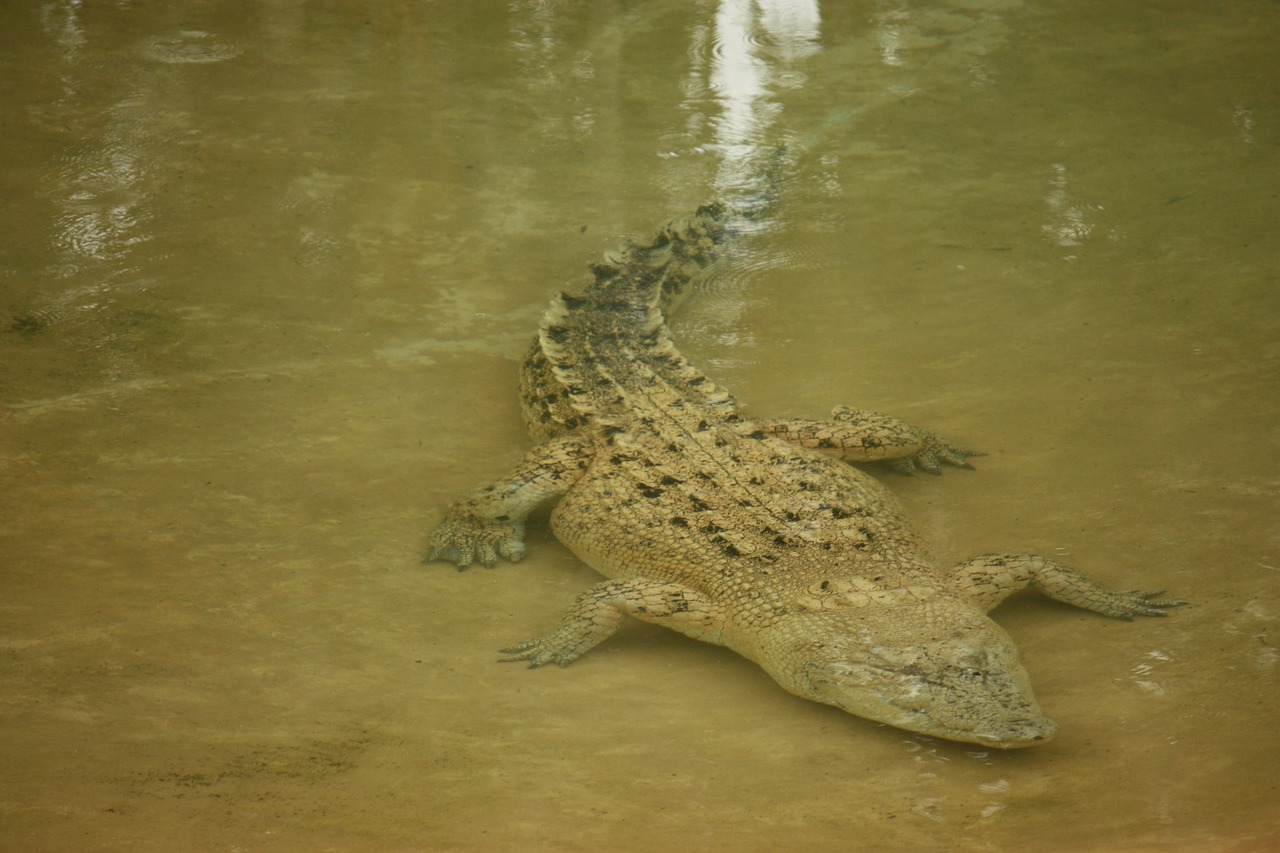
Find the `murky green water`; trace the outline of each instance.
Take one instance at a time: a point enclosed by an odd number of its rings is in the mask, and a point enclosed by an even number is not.
[[[64,1],[0,6],[0,436],[1,848],[16,850],[615,850],[1262,851],[1280,848],[1277,683],[1280,301],[1280,15],[1274,2],[795,2],[144,3]],[[707,199],[749,193],[779,141],[791,154],[779,217],[691,300],[676,326],[683,349],[759,413],[820,416],[838,402],[884,409],[989,451],[976,473],[889,480],[946,561],[993,549],[1038,550],[1072,562],[1109,586],[1165,589],[1193,603],[1166,619],[1119,623],[1025,596],[996,611],[1018,642],[1058,739],[1032,751],[989,753],[889,730],[789,696],[747,661],[650,626],[633,625],[571,668],[536,672],[495,664],[496,648],[546,631],[593,576],[535,522],[525,563],[463,573],[419,564],[427,533],[448,502],[514,463],[526,447],[514,393],[515,367],[547,298],[623,235],[642,236]]]

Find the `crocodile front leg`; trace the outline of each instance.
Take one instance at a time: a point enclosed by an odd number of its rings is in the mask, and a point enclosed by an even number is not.
[[[660,582],[642,578],[600,582],[583,592],[562,619],[559,628],[551,634],[524,642],[501,651],[511,655],[503,661],[529,661],[531,669],[551,662],[565,666],[614,634],[623,616],[628,615],[673,629],[699,640],[721,644],[725,617],[721,607],[696,590],[674,583]]]
[[[831,421],[782,418],[751,421],[752,427],[808,448],[837,450],[845,460],[852,462],[888,461],[902,473],[912,473],[919,467],[931,474],[940,474],[942,463],[971,469],[967,457],[984,455],[975,451],[962,449],[934,433],[881,413],[842,406],[833,409]]]
[[[424,562],[440,559],[453,561],[461,571],[477,560],[487,567],[494,566],[499,556],[516,562],[524,556],[523,521],[531,510],[544,500],[563,493],[580,478],[593,457],[595,445],[593,441],[576,432],[537,444],[507,477],[482,487],[468,499],[451,507],[430,538],[428,554]]]
[[[952,587],[985,610],[990,610],[1015,591],[1030,587],[1038,589],[1050,598],[1085,609],[1129,621],[1135,616],[1163,616],[1167,608],[1182,606],[1184,602],[1159,598],[1162,592],[1110,591],[1094,583],[1076,571],[1039,555],[985,554],[963,562],[954,569]]]

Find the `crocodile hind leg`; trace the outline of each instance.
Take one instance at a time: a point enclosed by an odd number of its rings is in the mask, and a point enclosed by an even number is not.
[[[720,644],[725,617],[720,606],[697,591],[679,584],[655,581],[643,578],[604,581],[591,587],[580,595],[562,619],[557,630],[546,636],[527,641],[502,651],[510,656],[503,661],[528,661],[531,668],[553,663],[565,666],[614,634],[624,614],[673,629],[699,640]]]
[[[453,561],[461,571],[477,560],[489,568],[495,564],[499,556],[515,562],[524,556],[523,522],[528,513],[542,501],[565,492],[581,475],[591,461],[594,443],[576,432],[538,444],[507,477],[482,487],[469,498],[451,507],[430,538],[428,554],[424,562],[440,559]]]
[[[1167,608],[1182,606],[1184,602],[1160,598],[1161,592],[1110,591],[1094,583],[1076,571],[1039,555],[1029,554],[985,554],[963,562],[956,567],[952,579],[952,587],[985,610],[991,610],[1012,593],[1024,588],[1035,588],[1053,599],[1085,609],[1128,621],[1135,616],[1163,616]]]
[[[852,462],[887,461],[900,472],[911,473],[920,468],[931,474],[940,474],[943,463],[969,469],[968,457],[984,455],[975,451],[962,449],[934,433],[884,414],[841,406],[833,410],[831,421],[780,418],[751,421],[752,428],[812,449],[835,450],[846,460]]]

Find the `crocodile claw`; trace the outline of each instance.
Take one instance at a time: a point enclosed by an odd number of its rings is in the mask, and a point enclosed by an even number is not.
[[[1144,592],[1136,590],[1131,590],[1112,594],[1105,603],[1106,609],[1096,608],[1101,612],[1124,621],[1132,621],[1134,616],[1145,616],[1162,617],[1167,615],[1167,610],[1171,608],[1185,606],[1186,602],[1180,600],[1164,599],[1158,598],[1163,594],[1163,590]]]
[[[454,563],[461,572],[477,561],[489,569],[496,564],[499,557],[513,562],[521,560],[525,553],[522,523],[509,520],[486,519],[460,510],[451,510],[444,520],[430,538],[428,553],[424,561],[447,560]]]
[[[514,646],[499,650],[510,657],[501,658],[499,662],[517,662],[528,661],[530,670],[551,663],[566,666],[594,645],[594,643],[581,643],[581,636],[568,636],[561,630],[550,635],[525,641]]]
[[[920,469],[933,476],[942,475],[943,463],[959,468],[970,470],[975,468],[967,461],[971,457],[979,457],[987,454],[978,451],[961,449],[935,433],[924,430],[918,430],[924,447],[913,456],[890,460],[888,464],[895,470],[902,474],[913,475]]]

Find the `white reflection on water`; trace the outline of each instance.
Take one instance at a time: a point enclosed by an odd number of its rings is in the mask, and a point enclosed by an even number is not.
[[[1078,247],[1092,232],[1093,228],[1089,207],[1074,200],[1069,191],[1069,175],[1067,165],[1055,162],[1052,166],[1053,174],[1045,200],[1047,209],[1042,231],[1053,242],[1062,247]]]
[[[81,48],[88,42],[80,16],[80,2],[50,4],[42,10],[41,23],[59,48],[61,89],[65,95],[50,107],[50,114],[64,124],[87,128],[95,121],[102,121],[104,128],[95,140],[91,131],[67,149],[60,158],[48,192],[58,210],[50,240],[61,260],[53,267],[59,277],[71,277],[90,266],[121,263],[129,247],[149,239],[142,229],[148,219],[138,187],[144,172],[137,139],[143,135],[132,120],[140,100],[131,93],[95,116],[86,115]]]
[[[876,26],[876,37],[882,62],[889,66],[901,66],[905,64],[903,53],[906,32],[912,25],[910,12],[904,3],[877,13],[874,18]]]
[[[690,116],[690,130],[710,130],[710,141],[692,149],[691,153],[713,152],[719,157],[712,185],[713,197],[748,208],[757,200],[775,195],[777,145],[789,135],[777,125],[784,111],[775,92],[800,87],[807,78],[795,65],[820,51],[821,18],[817,0],[721,0],[710,28],[694,28],[691,38],[691,68],[683,86],[686,96],[680,107]],[[746,288],[727,286],[704,298],[715,305],[716,330],[701,330],[717,342],[720,354],[704,359],[712,370],[725,372],[752,364],[756,342],[740,321],[751,301]],[[778,264],[779,259],[754,246],[739,247],[732,276]],[[750,226],[768,228],[768,219]]]
[[[723,0],[716,12],[708,87],[720,111],[710,122],[714,130],[714,144],[722,157],[714,185],[723,197],[758,191],[771,153],[770,130],[782,111],[773,94],[775,87],[794,88],[802,78],[790,65],[820,51],[820,13],[816,0]]]
[[[87,40],[80,17],[81,0],[72,0],[63,4],[48,3],[41,11],[41,22],[57,44],[64,59],[73,58],[85,44]]]
[[[1238,140],[1247,145],[1252,145],[1256,142],[1255,131],[1255,122],[1254,111],[1241,104],[1235,104],[1233,111],[1233,122],[1236,128]]]

